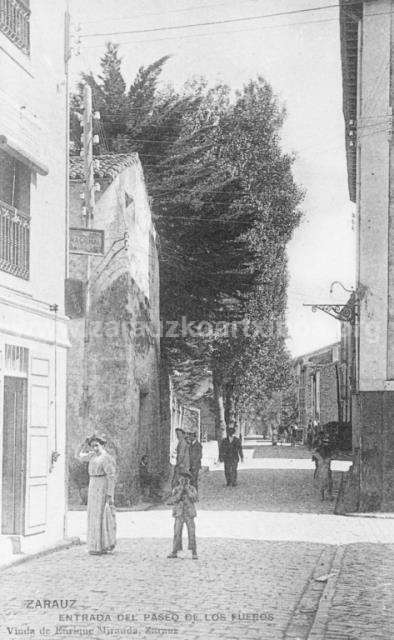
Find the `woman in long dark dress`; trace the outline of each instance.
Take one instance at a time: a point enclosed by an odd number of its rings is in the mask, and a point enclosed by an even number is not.
[[[90,554],[97,555],[113,551],[116,543],[116,525],[114,509],[114,495],[116,466],[113,459],[104,448],[105,437],[94,435],[86,439],[79,449],[77,457],[80,461],[89,461],[89,484],[87,508],[87,546]]]

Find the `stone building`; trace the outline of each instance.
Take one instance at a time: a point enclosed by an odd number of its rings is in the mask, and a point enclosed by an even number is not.
[[[340,0],[341,51],[343,83],[343,96],[349,192],[350,198],[356,205],[357,254],[356,322],[355,327],[355,381],[352,396],[353,432],[353,472],[348,483],[350,509],[364,511],[392,511],[394,507],[394,248],[394,145],[392,131],[392,112],[394,93],[394,31],[393,26],[394,0],[372,0],[356,2]]]
[[[309,422],[317,421],[321,424],[331,421],[338,421],[337,372],[338,368],[340,343],[335,343],[300,356],[294,360],[293,366],[297,382],[299,417],[299,426],[305,433]]]
[[[70,176],[70,237],[77,242],[70,255],[70,280],[68,284],[68,310],[70,317],[70,349],[68,369],[68,392],[67,445],[70,470],[69,496],[72,503],[84,500],[87,480],[85,471],[74,459],[75,448],[91,431],[106,433],[109,449],[117,459],[118,479],[115,498],[118,505],[126,505],[136,500],[139,492],[138,464],[142,454],[149,454],[149,465],[157,472],[166,473],[169,461],[169,422],[163,411],[163,424],[160,409],[160,354],[159,275],[157,240],[152,220],[141,164],[136,154],[99,155],[95,179],[100,186],[91,227],[104,233],[103,255],[88,256],[83,254],[83,229],[85,222],[82,213],[80,194],[83,190],[83,163],[79,157],[71,157]],[[162,394],[167,394],[166,385],[162,386]]]
[[[64,312],[64,283],[66,268],[67,164],[67,84],[65,70],[65,1],[30,0],[11,0],[1,3],[0,22],[0,230],[0,407],[1,522],[0,554],[16,551],[29,552],[55,543],[64,537],[65,515],[65,420],[67,321]]]
[[[200,412],[200,423],[201,439],[204,441],[216,440],[215,425],[215,411],[213,394],[208,394],[193,400],[193,404]]]
[[[328,423],[337,423],[339,444],[348,444],[344,441],[349,437],[347,433],[351,428],[351,402],[350,379],[350,367],[347,358],[346,327],[344,323],[342,329],[343,334],[341,342],[335,343],[298,357],[294,361],[293,366],[297,384],[298,406],[299,415],[298,424],[303,431],[303,438],[305,441],[308,423],[324,425]]]

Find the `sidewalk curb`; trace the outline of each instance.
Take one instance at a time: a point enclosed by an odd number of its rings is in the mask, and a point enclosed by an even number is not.
[[[19,555],[15,559],[11,559],[10,561],[0,565],[0,572],[4,571],[12,567],[22,564],[31,560],[40,558],[53,553],[70,548],[74,546],[79,546],[85,544],[79,537],[74,537],[70,539],[66,539],[62,541],[57,544],[47,548],[42,549],[36,552],[23,554]]]
[[[325,546],[320,555],[308,579],[305,584],[300,597],[292,613],[282,637],[286,640],[300,640],[305,637],[305,629],[311,630],[318,610],[319,604],[323,594],[325,586],[318,580],[319,576],[329,573],[335,556],[336,550],[329,546]]]
[[[349,512],[351,513],[340,514],[347,517],[360,518],[378,519],[382,519],[387,520],[394,519],[394,513],[385,513],[375,512],[371,513],[355,512]]]
[[[156,506],[161,502],[155,503],[141,503],[137,505],[125,507],[115,507],[116,512],[139,512],[148,511]],[[87,505],[77,507],[73,506],[72,508],[68,509],[67,513],[76,512],[87,512]]]
[[[307,637],[307,640],[324,640],[325,636],[325,632],[329,616],[330,609],[340,572],[343,558],[347,547],[344,545],[337,548],[330,570],[331,577],[328,578],[322,594],[319,603],[313,624]]]

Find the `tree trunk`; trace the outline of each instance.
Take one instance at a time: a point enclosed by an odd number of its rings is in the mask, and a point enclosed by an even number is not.
[[[218,372],[213,371],[213,386],[215,405],[215,439],[219,442],[225,437],[226,431],[225,409],[224,392],[224,387],[223,382],[221,378],[218,374]]]
[[[231,393],[227,388],[225,391],[225,420],[227,427],[232,427],[231,420]]]
[[[236,429],[237,429],[238,425],[237,416],[236,405],[234,395],[231,395],[229,403],[229,418],[227,422],[228,422],[229,427]]]

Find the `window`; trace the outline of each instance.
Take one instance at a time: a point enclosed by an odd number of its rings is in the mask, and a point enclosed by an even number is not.
[[[0,0],[0,31],[20,49],[28,56],[30,52],[30,17],[29,0]]]
[[[30,227],[30,187],[31,173],[29,168],[13,157],[0,149],[0,269],[18,277],[29,279]]]
[[[29,352],[26,348],[14,345],[5,344],[4,367],[8,375],[17,375],[27,376],[28,372],[28,360]]]

